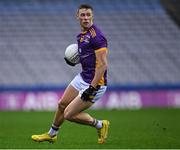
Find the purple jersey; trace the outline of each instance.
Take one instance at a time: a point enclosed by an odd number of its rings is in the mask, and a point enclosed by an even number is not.
[[[106,39],[100,30],[94,25],[92,25],[88,30],[87,32],[81,33],[77,36],[78,48],[79,53],[80,57],[80,62],[82,66],[82,70],[81,75],[84,81],[90,84],[93,79],[94,78],[96,65],[98,65],[98,62],[96,61],[96,57],[95,53],[102,50],[107,50],[107,41]],[[105,72],[98,84],[99,85],[107,85],[107,71],[105,71]]]

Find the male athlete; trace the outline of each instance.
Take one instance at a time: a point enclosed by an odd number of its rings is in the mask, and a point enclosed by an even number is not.
[[[65,91],[63,95],[59,101],[52,126],[48,132],[43,134],[37,135],[32,135],[32,140],[40,142],[44,141],[55,142],[57,139],[57,135],[60,128],[65,119],[73,122],[91,126],[97,129],[98,135],[98,144],[103,144],[104,143],[108,133],[109,121],[107,120],[98,120],[92,117],[88,113],[82,112],[92,106],[95,102],[101,98],[105,92],[107,87],[107,68],[108,64],[107,59],[107,40],[99,29],[93,23],[93,8],[89,5],[84,4],[79,6],[77,13],[77,18],[80,22],[81,32],[77,37],[79,56],[80,54],[80,62],[82,66],[82,72],[75,77],[68,86]],[[65,59],[67,64],[74,66],[75,64],[70,63],[67,59]]]

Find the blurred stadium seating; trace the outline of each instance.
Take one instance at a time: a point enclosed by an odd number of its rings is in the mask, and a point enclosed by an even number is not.
[[[76,35],[80,32],[79,24],[75,17],[76,9],[78,5],[85,1],[79,0],[74,1],[68,0],[31,0],[27,1],[19,0],[1,0],[0,3],[0,87],[15,87],[22,86],[26,87],[37,86],[41,87],[52,86],[64,86],[69,82],[76,73],[80,71],[80,65],[75,69],[67,66],[63,59],[65,47],[70,44],[76,42]],[[100,26],[108,39],[109,43],[109,84],[112,85],[175,85],[180,83],[180,32],[179,28],[168,15],[162,6],[159,0],[126,0],[122,1],[116,0],[103,0],[99,1],[91,0],[85,2],[92,4],[95,10],[95,23]]]

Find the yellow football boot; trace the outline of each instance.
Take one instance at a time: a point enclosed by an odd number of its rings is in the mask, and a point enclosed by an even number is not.
[[[108,134],[108,132],[109,124],[110,124],[108,120],[103,120],[102,123],[102,128],[98,129],[97,128],[98,136],[98,142],[99,144],[103,144],[104,143],[106,138],[107,138]]]
[[[48,133],[43,133],[45,134],[36,135],[32,135],[31,139],[32,137],[32,141],[33,140],[37,142],[40,142],[47,141],[51,143],[53,143],[57,140],[57,136],[55,136],[51,137]]]

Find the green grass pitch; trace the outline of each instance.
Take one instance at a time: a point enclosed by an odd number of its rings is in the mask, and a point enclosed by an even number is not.
[[[37,134],[42,133],[48,131],[52,121],[55,112],[6,112],[0,111],[0,149],[39,149],[37,148],[44,149],[103,149],[131,149],[135,148],[142,149],[154,149],[161,148],[172,149],[170,148],[179,149],[180,147],[180,109],[166,109],[151,109],[129,110],[90,110],[88,111],[91,115],[100,119],[106,118],[106,119],[110,120],[110,124],[109,135],[106,143],[102,145],[97,144],[97,136],[96,131],[94,128],[73,123],[66,121],[61,128],[58,137],[58,141],[53,144],[46,142],[42,143],[38,143],[31,140],[31,134]]]

